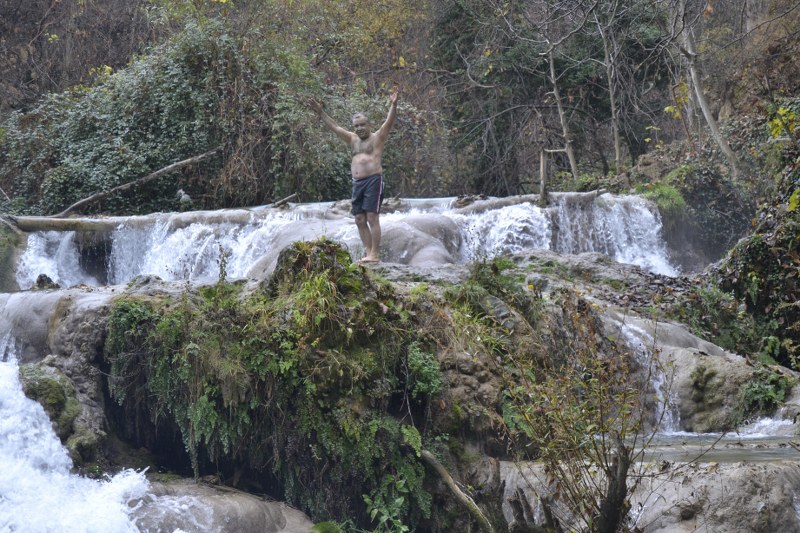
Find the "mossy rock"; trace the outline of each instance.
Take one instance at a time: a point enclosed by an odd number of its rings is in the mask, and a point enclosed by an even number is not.
[[[103,440],[103,435],[99,435],[83,427],[78,427],[74,433],[70,435],[65,444],[75,465],[82,465],[88,463],[97,459],[99,450]]]
[[[274,296],[278,294],[291,292],[299,288],[303,282],[316,275],[327,271],[327,277],[336,283],[337,288],[345,294],[352,293],[360,293],[364,284],[364,272],[354,265],[348,251],[340,244],[325,238],[310,242],[298,241],[283,249],[279,255],[274,273],[268,282],[265,290],[269,295]]]
[[[23,366],[20,370],[20,374],[24,392],[28,397],[41,404],[53,423],[56,432],[63,443],[75,433],[74,422],[81,410],[72,381],[58,369],[40,364]]]
[[[678,193],[663,197],[662,201],[670,200],[681,218],[687,218],[686,236],[690,238],[693,244],[700,247],[712,261],[722,256],[748,229],[755,206],[742,188],[723,175],[711,165],[695,163],[680,166],[664,177],[660,185],[665,193],[668,186]],[[683,225],[683,221],[676,221],[681,223],[672,228],[672,234],[679,231],[678,225]],[[666,235],[668,241],[672,235]],[[678,196],[683,202],[677,201]]]
[[[23,240],[22,236],[1,220],[0,223],[0,291],[5,292],[12,292],[19,289],[15,277],[15,266],[20,246]]]
[[[784,199],[800,189],[800,169],[794,171],[796,184],[786,188],[782,196],[761,208],[757,217],[759,222],[752,235],[742,240],[733,247],[717,270],[721,289],[732,293],[743,302],[747,312],[762,326],[756,340],[775,338],[770,341],[771,347],[764,346],[761,350],[781,364],[797,369],[800,355],[800,308],[796,303],[800,297],[800,209],[792,206]]]

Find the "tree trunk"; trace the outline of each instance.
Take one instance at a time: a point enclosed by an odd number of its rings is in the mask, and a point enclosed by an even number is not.
[[[546,157],[546,153],[543,148],[540,152],[540,180],[539,203],[539,207],[546,207],[548,200],[547,195],[546,178],[547,164]]]
[[[454,481],[449,473],[441,464],[432,453],[426,450],[422,450],[420,456],[437,473],[445,484],[451,491],[459,502],[466,507],[470,514],[478,523],[483,531],[490,533],[494,533],[494,529],[492,525],[471,497],[462,491]]]
[[[727,159],[731,167],[731,173],[734,179],[739,177],[738,161],[734,153],[720,131],[703,91],[699,74],[696,65],[697,54],[695,50],[694,38],[690,27],[686,24],[681,31],[683,44],[681,51],[686,59],[691,80],[697,100],[703,114],[705,120],[711,132],[712,137]],[[681,0],[680,5],[682,20],[686,21],[686,0]]]
[[[618,174],[622,172],[622,155],[619,120],[619,112],[617,108],[615,59],[610,50],[609,38],[598,19],[597,25],[603,44],[605,69],[608,82],[609,99],[611,112],[611,120],[615,158],[615,172]]]
[[[577,165],[572,147],[571,135],[569,131],[566,115],[564,111],[558,87],[552,48],[548,54],[551,81],[553,88],[553,95],[556,103],[562,130],[562,135],[564,139],[564,148],[568,158],[572,175],[574,179],[578,180],[578,172]]]
[[[631,463],[630,451],[623,443],[621,439],[617,437],[615,455],[611,465],[606,469],[607,483],[605,495],[593,530],[597,533],[616,533],[626,513],[625,502],[627,495],[627,476]]]

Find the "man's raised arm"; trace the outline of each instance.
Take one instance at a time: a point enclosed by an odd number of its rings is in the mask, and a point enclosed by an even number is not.
[[[321,103],[313,99],[309,99],[309,105],[314,112],[322,119],[323,123],[341,139],[346,142],[350,143],[354,134],[346,130],[340,126],[325,112]]]
[[[390,96],[391,105],[389,112],[385,121],[376,133],[382,140],[386,139],[394,124],[397,112],[397,106],[398,94],[395,90]]]

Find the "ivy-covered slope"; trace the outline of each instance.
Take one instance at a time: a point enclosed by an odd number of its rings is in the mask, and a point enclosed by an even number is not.
[[[790,368],[800,369],[800,155],[797,144],[791,144],[785,153],[786,165],[778,180],[777,193],[761,206],[756,216],[756,223],[752,233],[733,248],[723,262],[713,273],[721,289],[732,292],[743,303],[746,312],[755,322],[761,335],[758,348],[762,354],[769,357]]]

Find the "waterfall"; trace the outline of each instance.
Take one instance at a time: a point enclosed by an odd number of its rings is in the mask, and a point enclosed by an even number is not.
[[[598,252],[608,256],[621,263],[636,264],[652,272],[672,276],[677,275],[677,270],[669,262],[661,235],[662,224],[659,213],[652,203],[639,196],[602,195],[598,197],[591,204],[574,206],[563,200],[557,203],[555,219],[558,229],[554,236],[555,244],[554,251],[563,254],[574,254],[584,252]]]
[[[643,329],[628,323],[619,324],[619,330],[626,343],[632,350],[637,361],[649,376],[651,385],[656,395],[656,405],[655,418],[658,432],[665,434],[680,432],[680,416],[671,391],[671,379],[661,362],[653,351],[655,344],[653,337]]]
[[[661,221],[655,206],[641,197],[605,194],[589,202],[561,198],[552,206],[544,208],[525,202],[464,214],[452,206],[452,199],[404,200],[405,210],[382,215],[385,261],[413,264],[414,250],[431,245],[442,248],[443,252],[425,257],[452,262],[466,262],[537,249],[550,250],[561,254],[602,253],[619,262],[633,264],[655,273],[674,276],[678,270],[670,264],[666,247],[661,237]],[[311,240],[324,236],[343,243],[355,254],[360,252],[361,243],[351,218],[333,209],[331,204],[299,204],[289,210],[261,209],[150,215],[125,219],[111,231],[106,243],[108,250],[106,265],[100,265],[109,284],[123,284],[139,275],[155,275],[170,281],[214,282],[218,278],[223,260],[226,274],[230,279],[249,278],[254,264],[274,262],[278,251],[295,240]],[[75,232],[32,232],[16,270],[17,284],[24,289],[31,288],[41,273],[63,286],[100,284],[86,267]],[[412,237],[409,233],[413,224],[425,226]]]
[[[133,502],[145,495],[148,484],[143,474],[127,470],[105,480],[94,480],[71,474],[72,462],[52,428],[50,420],[41,405],[25,396],[19,378],[19,370],[9,337],[0,340],[0,443],[0,531],[7,532],[20,531],[31,533],[65,531],[76,532],[139,532],[129,515],[138,508]]]
[[[484,212],[478,215],[449,215],[462,225],[466,245],[462,255],[465,261],[494,257],[505,254],[511,254],[532,249],[550,249],[552,241],[552,223],[548,211],[532,204],[518,204]]]
[[[28,288],[32,286],[40,274],[45,274],[53,280],[65,286],[70,286],[82,284],[97,285],[98,281],[92,276],[85,273],[80,263],[80,253],[75,240],[75,232],[66,232],[48,231],[46,232],[34,232],[28,236],[27,246],[20,259],[17,274],[17,281],[21,288]]]
[[[0,336],[0,532],[49,533],[180,533],[218,530],[219,519],[205,501],[195,496],[169,493],[154,495],[143,472],[127,469],[101,480],[90,479],[72,473],[72,461],[52,427],[51,421],[41,405],[25,396],[19,377],[19,368],[11,335]]]

